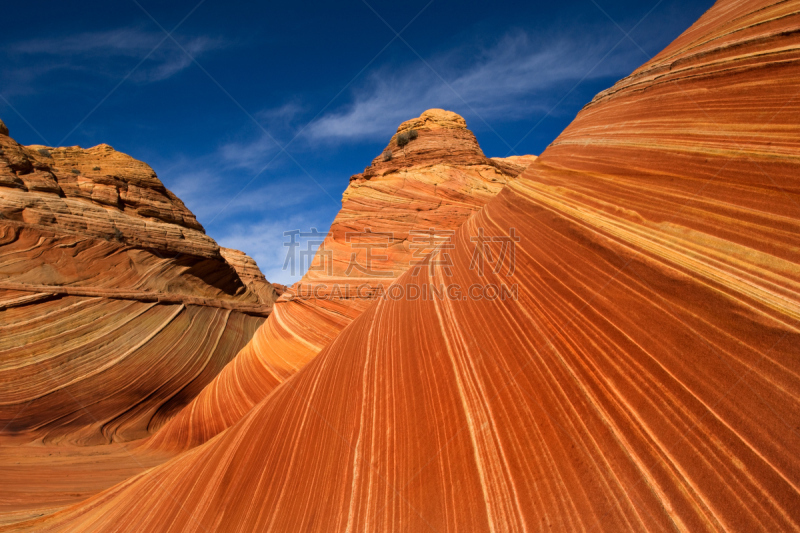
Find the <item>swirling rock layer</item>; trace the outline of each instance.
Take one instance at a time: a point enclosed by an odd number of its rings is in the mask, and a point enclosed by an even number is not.
[[[229,263],[183,203],[162,185],[150,167],[105,145],[87,149],[19,146],[4,127],[0,128],[0,462],[4,477],[0,508],[0,522],[50,511],[82,499],[166,459],[167,455],[134,455],[117,445],[113,454],[105,444],[133,441],[148,436],[194,398],[244,346],[269,313],[276,296],[251,260],[235,250],[226,254],[237,260]]]
[[[450,275],[441,266],[404,273],[397,284],[517,285],[517,298],[381,299],[371,305],[320,354],[223,434],[175,459],[57,515],[27,524],[31,529],[194,531],[228,530],[291,531],[576,531],[800,531],[800,408],[800,350],[798,268],[800,144],[800,2],[721,0],[667,50],[589,105],[553,146],[456,233]],[[506,254],[500,270],[475,268],[474,244],[487,243],[483,259],[498,258],[512,230],[520,237],[514,258]]]
[[[6,434],[29,433],[48,442],[67,434],[69,439],[85,445],[140,438],[146,436],[192,399],[224,366],[250,338],[263,319],[225,309],[179,303],[147,302],[128,299],[94,298],[38,293],[39,299],[33,301],[29,292],[1,291],[0,303],[5,303],[0,344],[0,399],[0,418]],[[9,302],[19,303],[20,298],[29,298],[24,305],[8,306]]]
[[[0,285],[4,335],[0,358],[0,422],[6,433],[33,431],[40,437],[52,438],[54,433],[77,432],[72,441],[125,439],[111,420],[123,412],[134,429],[122,433],[139,436],[163,423],[164,415],[192,399],[187,384],[195,380],[195,395],[242,346],[261,320],[248,315],[267,316],[276,295],[263,290],[259,295],[241,280],[237,267],[254,287],[260,274],[254,262],[229,264],[184,204],[162,185],[150,167],[104,144],[90,149],[25,147],[0,132]],[[187,331],[191,329],[222,340],[222,346],[186,340]],[[159,367],[161,363],[195,373],[188,382]],[[74,406],[89,402],[101,411],[76,414]],[[146,360],[152,356],[153,377],[147,386]],[[248,257],[231,250],[227,255],[236,259]],[[66,394],[77,401],[71,402],[61,397]]]
[[[151,439],[147,446],[170,449],[185,449],[203,442],[230,426],[316,355],[375,300],[378,286],[386,287],[450,235],[473,213],[498,194],[502,188],[536,158],[532,155],[498,160],[486,158],[463,118],[452,112],[434,109],[400,125],[385,151],[394,154],[389,161],[382,154],[361,174],[352,176],[343,196],[343,205],[307,273],[300,282],[279,298],[270,317],[243,351],[197,399]],[[412,129],[417,131],[418,137],[401,148],[397,136]]]

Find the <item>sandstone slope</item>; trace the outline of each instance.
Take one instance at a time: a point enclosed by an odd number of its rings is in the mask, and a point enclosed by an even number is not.
[[[105,145],[87,149],[19,145],[0,127],[0,447],[5,481],[0,502],[0,523],[7,518],[6,512],[59,507],[99,491],[153,463],[149,458],[132,460],[127,453],[94,452],[104,472],[85,484],[68,482],[84,475],[87,452],[76,448],[136,440],[148,436],[195,397],[246,344],[272,308],[276,294],[259,287],[267,284],[251,259],[233,250],[225,254],[236,259],[229,265],[220,250],[181,201],[166,189],[149,166]]]
[[[487,159],[462,117],[452,112],[434,109],[400,125],[385,151],[393,154],[390,161],[380,154],[363,173],[352,176],[343,196],[342,207],[303,279],[278,299],[272,314],[234,361],[180,414],[151,439],[149,446],[170,449],[184,449],[206,441],[238,420],[277,386],[298,371],[375,300],[377,286],[388,287],[398,276],[423,259],[432,248],[441,244],[474,212],[495,196],[529,164],[536,156]],[[399,136],[413,129],[419,136],[402,147],[397,144]]]
[[[661,54],[588,105],[552,147],[457,232],[450,276],[440,267],[403,274],[397,283],[518,284],[517,300],[377,300],[312,361],[223,434],[173,460],[55,516],[26,524],[36,530],[179,531],[253,530],[264,531],[706,531],[800,531],[800,409],[799,250],[800,102],[800,1],[722,0]],[[513,272],[470,269],[475,236],[506,238],[513,227],[519,236]],[[496,258],[503,241],[488,241]]]

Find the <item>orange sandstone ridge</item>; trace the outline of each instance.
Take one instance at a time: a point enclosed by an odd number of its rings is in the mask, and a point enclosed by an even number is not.
[[[288,288],[268,282],[250,257],[240,251],[216,247],[183,204],[161,185],[150,167],[106,146],[85,150],[70,147],[68,163],[30,166],[51,174],[56,185],[44,194],[25,173],[14,169],[6,181],[18,183],[2,204],[25,205],[5,219],[14,232],[39,239],[37,254],[51,254],[37,267],[37,257],[22,255],[9,263],[16,267],[1,284],[16,291],[0,303],[11,323],[13,356],[20,360],[33,360],[31,350],[53,350],[57,336],[77,327],[72,350],[64,353],[69,358],[112,334],[117,339],[69,367],[41,373],[41,364],[26,367],[42,379],[24,378],[32,389],[44,389],[46,401],[34,400],[28,416],[18,416],[7,425],[12,444],[38,438],[37,446],[3,447],[0,434],[0,455],[22,461],[15,475],[28,481],[0,490],[0,523],[10,523],[75,502],[171,457],[181,446],[162,438],[177,429],[190,431],[187,445],[196,445],[239,419],[246,410],[220,417],[221,427],[196,424],[198,412],[207,413],[207,391],[149,445],[141,448],[137,439],[159,428],[209,381],[234,354],[230,350],[253,336],[255,322],[237,323],[238,311],[258,314],[264,307],[246,301],[272,302]],[[525,156],[515,163],[487,162],[461,116],[433,109],[425,114],[445,123],[454,117],[461,123],[453,139],[440,135],[404,150],[411,157],[414,148],[434,149],[447,165],[432,160],[414,165],[420,175],[403,170],[402,184],[415,183],[414,187],[399,187],[392,171],[360,191],[378,190],[383,209],[344,201],[351,209],[341,213],[379,231],[396,225],[407,228],[452,228],[493,195],[535,157]],[[330,294],[310,307],[312,313],[295,312],[298,321],[308,320],[320,335],[332,337],[372,301],[369,290],[364,301],[334,301]],[[236,376],[235,386],[221,394],[232,393],[237,405],[249,408],[276,386],[272,380],[256,380],[266,367],[259,365]],[[17,152],[16,159],[55,158],[60,149],[18,146],[9,138],[9,153]],[[98,263],[84,264],[89,254],[64,257],[59,240],[66,235],[83,246]],[[206,309],[193,316],[194,305],[234,311],[227,322],[215,321],[206,334],[200,330],[209,327]],[[125,191],[145,182],[150,190],[140,195],[153,205],[131,206]],[[13,321],[38,322],[40,315],[47,326],[41,342]],[[256,338],[227,370],[226,377],[243,363],[261,363],[252,353]],[[147,383],[165,389],[136,406],[130,390],[147,391]],[[156,362],[150,372],[130,380],[125,373],[150,359]],[[138,329],[117,329],[121,318],[142,309],[147,313],[134,319]],[[325,246],[336,248],[337,261],[347,259],[347,245],[330,236]],[[204,270],[217,276],[204,284],[193,256],[203,256]],[[69,480],[59,484],[42,478],[42,473],[59,471]],[[407,269],[409,262],[406,243],[393,268]],[[167,367],[188,359],[192,364],[176,367],[196,379],[186,386],[187,376]],[[290,293],[281,305],[292,311],[300,302]],[[332,324],[324,320],[341,310],[351,316]],[[407,198],[393,199],[392,194],[418,195],[421,200],[411,206]],[[234,281],[235,291],[221,287],[221,273]],[[299,347],[308,360],[322,348]],[[99,396],[107,398],[93,409],[81,409]],[[300,321],[298,329],[309,338],[315,332]],[[17,373],[8,379],[8,390],[19,387]],[[159,325],[152,310],[163,310],[166,321]],[[19,401],[7,406],[9,417],[19,410]],[[432,187],[434,199],[425,199],[423,186]],[[82,312],[89,298],[96,299],[90,312]],[[98,445],[134,440],[132,446]],[[227,328],[222,338],[214,337],[214,329]],[[123,252],[136,255],[134,269]],[[89,362],[88,377],[76,372]],[[219,265],[216,249],[230,267]],[[286,347],[262,332],[278,349]],[[283,344],[297,350],[297,338]],[[182,332],[181,342],[171,347],[175,335]],[[219,379],[206,390],[218,392]],[[130,343],[143,343],[143,347],[127,350]],[[108,356],[121,352],[131,352],[119,359]],[[165,396],[185,387],[162,405]],[[421,222],[413,226],[409,212]],[[115,270],[121,273],[117,279],[109,279]],[[146,232],[161,222],[157,232]],[[196,427],[184,427],[188,418]],[[131,380],[133,388],[119,385]],[[193,276],[185,276],[187,263]],[[98,202],[98,190],[106,191]],[[400,208],[388,210],[392,202]]]
[[[66,510],[14,526],[15,530],[212,531],[564,531],[800,531],[800,408],[800,315],[800,219],[798,190],[800,134],[800,1],[721,0],[660,55],[590,103],[547,151],[456,231],[450,273],[442,266],[403,273],[397,284],[518,284],[517,299],[377,299],[310,362],[216,438]],[[518,236],[513,271],[507,254],[500,270],[472,268],[475,242],[486,244],[496,258],[513,228]]]
[[[380,154],[362,174],[353,175],[343,195],[342,208],[335,219],[307,274],[278,299],[271,315],[244,349],[194,401],[155,435],[146,446],[166,450],[186,449],[206,441],[234,423],[311,360],[376,299],[375,292],[379,285],[386,287],[429,252],[431,229],[438,245],[537,158],[533,156],[488,159],[484,155],[475,137],[458,114],[434,108],[401,125],[386,148],[395,155],[387,162]],[[397,143],[397,135],[412,129],[418,131],[418,137],[401,148]]]
[[[103,144],[86,150],[78,148],[24,147],[13,141],[4,125],[0,129],[0,454],[4,468],[4,488],[0,490],[0,523],[16,517],[58,507],[86,497],[167,458],[142,457],[133,459],[117,444],[147,437],[193,399],[246,344],[271,310],[276,294],[250,257],[234,250],[221,250],[178,198],[166,189],[149,166]]]

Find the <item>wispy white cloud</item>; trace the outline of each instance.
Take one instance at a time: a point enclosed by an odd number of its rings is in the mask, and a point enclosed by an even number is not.
[[[158,34],[149,32],[134,28],[121,28],[112,30],[93,32],[87,32],[59,37],[39,38],[14,43],[8,46],[7,50],[20,54],[32,55],[41,54],[64,56],[77,54],[102,56],[115,55],[133,55],[150,49],[161,40]]]
[[[245,169],[256,172],[262,169],[269,161],[273,157],[278,153],[279,147],[273,139],[265,133],[261,132],[257,138],[243,142],[238,141],[234,141],[223,144],[219,149],[219,155],[224,164],[232,168],[238,168]]]
[[[353,142],[391,134],[400,123],[431,107],[443,107],[463,112],[472,108],[485,120],[513,121],[530,119],[533,114],[547,110],[579,80],[622,76],[638,61],[629,50],[619,51],[600,61],[616,41],[588,34],[576,39],[540,40],[519,32],[504,36],[493,46],[479,50],[455,49],[428,60],[435,72],[419,60],[396,70],[384,67],[374,71],[352,94],[352,101],[311,124],[301,138],[308,142]],[[219,218],[210,232],[221,245],[244,250],[255,259],[269,280],[287,284],[297,281],[303,273],[283,270],[287,250],[284,232],[295,229],[307,231],[314,225],[325,232],[318,222],[326,216],[314,206],[318,190],[296,186],[296,180],[284,179],[254,188],[234,199]],[[241,171],[258,170],[278,149],[266,135],[260,134],[250,141],[228,143],[220,147],[217,156],[219,162]],[[295,133],[307,108],[295,102],[291,102],[255,114],[270,132]],[[193,184],[176,190],[202,220],[217,216],[221,206],[195,176],[186,175],[182,183]],[[289,209],[278,219],[268,211],[276,205]]]
[[[295,256],[295,271],[291,271],[291,263],[286,265],[286,257],[290,249],[286,244],[290,242],[290,237],[284,236],[285,232],[296,230],[307,232],[324,216],[315,210],[297,212],[281,221],[265,220],[255,223],[226,225],[222,233],[213,236],[221,246],[242,250],[255,259],[261,270],[269,281],[290,285],[299,280],[305,272],[300,266],[300,257]],[[317,245],[307,239],[299,239],[301,250],[312,250],[311,258]],[[319,228],[323,236],[328,228]]]
[[[268,280],[291,285],[304,274],[297,259],[295,272],[283,268],[288,248],[282,244],[289,241],[284,232],[295,230],[307,232],[314,226],[324,235],[336,210],[315,186],[297,186],[307,183],[307,177],[293,174],[285,168],[279,168],[277,172],[268,171],[242,191],[241,186],[251,179],[253,174],[222,154],[231,154],[230,144],[219,146],[215,152],[199,158],[176,157],[160,174],[160,178],[185,204],[205,226],[208,233],[222,246],[242,250],[254,258]],[[305,239],[300,242],[304,251],[309,244]]]
[[[461,48],[427,60],[430,67],[418,60],[398,70],[383,68],[375,72],[353,92],[353,101],[343,109],[326,114],[308,128],[307,135],[314,140],[354,141],[392,132],[399,123],[429,108],[438,107],[466,111],[473,110],[484,120],[521,120],[553,105],[554,90],[575,83],[584,77],[591,79],[624,75],[637,60],[631,57],[635,52],[623,48],[601,61],[604,55],[615,43],[608,38],[589,33],[572,39],[535,39],[522,31],[507,35],[493,46],[476,52],[467,53]]]
[[[274,127],[277,126],[287,126],[300,117],[307,109],[297,101],[289,101],[277,107],[265,109],[260,111],[255,114],[256,118],[263,121],[268,126]]]
[[[160,81],[171,77],[191,65],[192,60],[162,32],[146,30],[134,27],[124,27],[111,30],[79,33],[54,37],[30,39],[9,44],[1,50],[10,62],[20,64],[12,70],[18,79],[32,81],[53,71],[66,69],[115,77],[119,76],[121,70],[129,69],[150,53],[150,58],[130,77],[134,82],[145,83]],[[226,42],[220,38],[208,36],[176,37],[186,50],[196,58],[210,51],[226,46]]]
[[[190,157],[178,155],[160,166],[159,177],[187,206],[203,224],[221,227],[233,220],[257,220],[266,214],[274,214],[285,210],[304,209],[309,205],[320,202],[321,191],[295,166],[276,156],[279,152],[278,146],[263,133],[251,141],[221,143],[215,150],[203,155]],[[323,201],[330,206],[330,200],[322,195]]]
[[[308,204],[317,198],[320,193],[315,187],[297,187],[298,181],[303,182],[303,178],[264,176],[264,181],[252,185],[243,191],[231,186],[231,170],[222,168],[218,170],[204,169],[195,164],[178,172],[171,172],[161,177],[169,187],[202,222],[223,221],[227,219],[248,218],[253,214],[258,215]],[[240,187],[241,179],[233,181]]]

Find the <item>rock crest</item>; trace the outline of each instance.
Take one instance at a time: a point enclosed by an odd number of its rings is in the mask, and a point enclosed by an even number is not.
[[[417,127],[419,136],[400,149],[394,134],[388,147],[406,155],[385,163],[380,156],[361,174],[352,177],[343,195],[342,206],[309,271],[302,280],[281,294],[271,316],[237,357],[193,403],[152,438],[149,447],[170,449],[184,449],[202,443],[236,422],[254,405],[310,361],[377,298],[378,286],[386,287],[424,254],[417,243],[426,231],[442,237],[452,233],[535,160],[535,155],[510,160],[486,158],[464,119],[455,113],[434,109],[402,124],[398,132]],[[367,249],[358,242],[376,243],[365,231],[387,236],[376,253],[384,258],[369,263],[370,275],[364,275]]]

